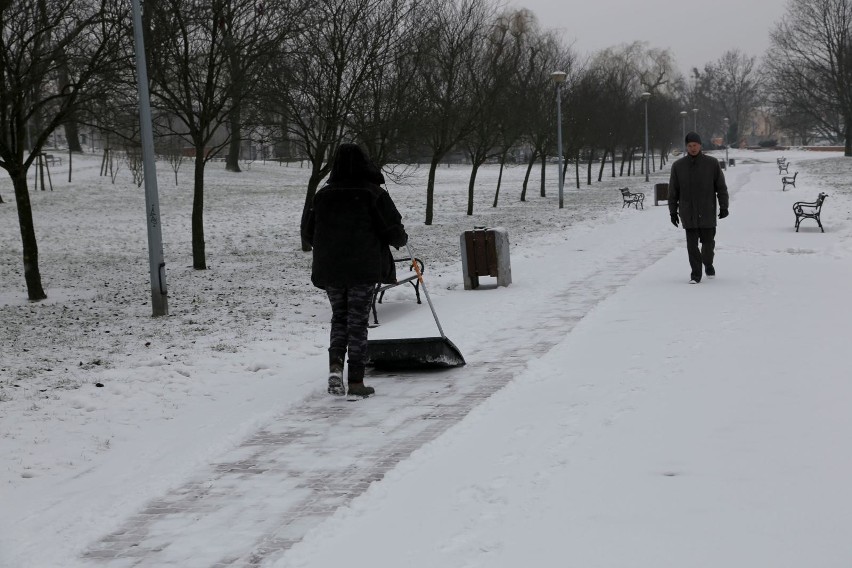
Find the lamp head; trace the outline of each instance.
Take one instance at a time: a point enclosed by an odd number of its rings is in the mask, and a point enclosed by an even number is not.
[[[553,71],[550,76],[553,81],[558,84],[564,83],[567,79],[567,73],[563,71]]]

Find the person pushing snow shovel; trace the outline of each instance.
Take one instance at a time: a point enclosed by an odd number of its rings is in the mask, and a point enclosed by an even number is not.
[[[326,290],[332,309],[329,355],[328,393],[334,395],[347,395],[343,380],[344,360],[348,351],[348,392],[350,396],[367,397],[375,393],[374,388],[364,384],[369,314],[376,283],[392,283],[396,281],[395,268],[389,245],[398,249],[407,243],[408,237],[401,216],[387,191],[379,186],[385,181],[381,172],[357,144],[344,143],[337,148],[326,185],[319,189],[303,218],[301,226],[301,237],[313,247],[311,281],[316,287]]]

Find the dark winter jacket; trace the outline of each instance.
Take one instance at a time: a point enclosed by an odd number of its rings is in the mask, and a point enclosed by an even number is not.
[[[360,284],[391,283],[396,281],[395,269],[389,246],[400,247],[406,244],[407,236],[398,211],[387,191],[373,183],[365,181],[359,183],[343,181],[329,183],[317,191],[311,208],[306,214],[302,224],[302,238],[313,246],[312,283],[319,288],[334,287],[347,287]]]
[[[687,155],[679,159],[672,165],[668,193],[668,206],[672,215],[679,214],[683,228],[709,228],[717,226],[717,214],[716,203],[722,209],[728,209],[729,197],[724,176],[718,160],[699,152],[695,157]]]

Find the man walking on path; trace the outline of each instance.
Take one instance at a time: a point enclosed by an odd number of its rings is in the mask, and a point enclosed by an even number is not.
[[[715,237],[717,221],[716,212],[716,203],[718,198],[719,211],[718,218],[722,219],[728,216],[729,197],[724,177],[719,161],[702,153],[701,139],[697,133],[689,132],[686,136],[687,154],[672,165],[668,192],[668,202],[672,224],[677,228],[681,222],[686,233],[687,248],[691,270],[690,284],[700,283],[703,272],[710,278],[715,277],[714,258]]]

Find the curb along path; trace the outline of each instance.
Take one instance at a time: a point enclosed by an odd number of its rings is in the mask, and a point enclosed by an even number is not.
[[[466,354],[469,361],[488,361],[441,373],[424,374],[410,380],[388,374],[372,378],[380,395],[365,401],[351,402],[317,393],[280,416],[181,486],[149,504],[112,533],[93,543],[79,559],[82,565],[116,567],[194,567],[269,566],[339,508],[346,506],[418,449],[463,419],[470,411],[525,370],[528,361],[549,352],[596,305],[613,294],[636,275],[676,248],[670,241],[631,242],[617,251],[600,250],[600,267],[584,278],[571,282],[554,298],[546,298],[511,329],[495,331],[494,336]],[[519,330],[537,330],[534,343],[518,348],[517,341],[501,347],[500,335],[517,337]],[[554,315],[554,301],[565,307]]]

